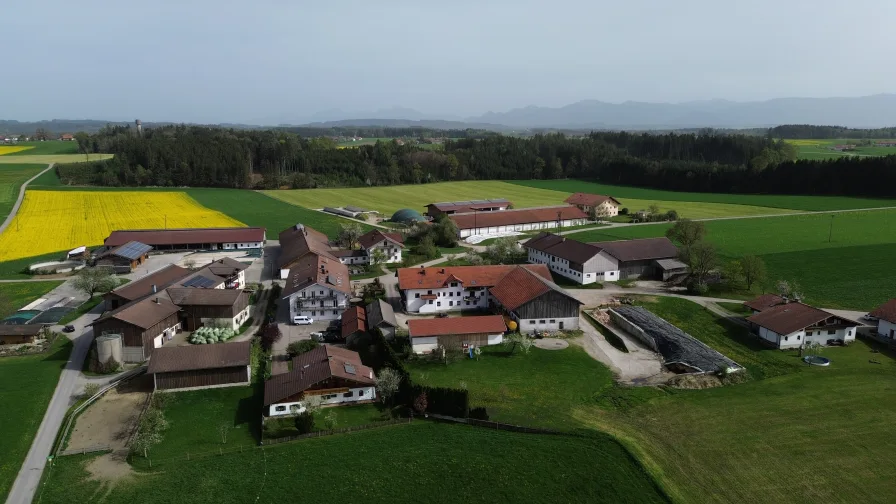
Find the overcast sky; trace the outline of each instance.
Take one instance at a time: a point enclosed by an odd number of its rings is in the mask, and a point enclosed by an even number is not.
[[[717,98],[741,101],[786,97],[857,96],[896,91],[896,2],[889,0],[759,0],[741,1],[705,0],[549,0],[454,0],[445,2],[399,0],[275,1],[67,1],[12,1],[0,7],[0,119],[90,118],[116,120],[271,123],[303,121],[332,108],[356,113],[400,106],[439,116],[465,117],[530,105],[559,106],[581,100],[674,102]]]

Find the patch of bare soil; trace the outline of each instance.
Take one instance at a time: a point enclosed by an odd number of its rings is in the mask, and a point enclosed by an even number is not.
[[[723,386],[723,382],[718,376],[712,375],[679,375],[669,380],[669,385],[675,388],[684,389],[702,389],[713,388]]]
[[[108,446],[113,450],[123,450],[129,437],[135,428],[140,413],[149,395],[138,383],[130,383],[109,391],[82,412],[77,419],[66,449],[71,450],[87,449],[99,446]]]
[[[120,450],[94,458],[85,465],[85,470],[90,474],[89,479],[102,483],[90,500],[93,501],[102,501],[107,497],[118,484],[128,481],[137,474],[127,462],[127,450]]]

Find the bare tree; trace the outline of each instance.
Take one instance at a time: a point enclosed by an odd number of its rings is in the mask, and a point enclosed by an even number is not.
[[[193,258],[189,258],[184,260],[184,266],[191,271],[196,269],[196,262]]]
[[[104,267],[96,267],[94,268],[84,268],[80,270],[72,283],[75,288],[84,292],[91,298],[97,293],[104,293],[114,289],[117,285],[117,281],[112,275],[112,269]]]
[[[229,432],[230,428],[229,424],[223,423],[219,425],[218,430],[219,435],[221,436],[222,444],[226,444],[227,440],[227,436]]]
[[[683,248],[682,255],[683,262],[689,262],[688,258],[691,252],[693,246],[702,241],[705,235],[705,228],[702,222],[696,222],[689,219],[679,219],[671,228],[667,230],[666,235],[669,239],[678,243]]]
[[[752,286],[757,283],[761,283],[765,281],[766,275],[766,269],[764,261],[760,257],[752,255],[747,255],[740,259],[741,271],[747,290],[751,290]]]
[[[376,390],[384,402],[390,400],[395,394],[398,391],[402,377],[398,372],[390,368],[383,368],[376,376]]]

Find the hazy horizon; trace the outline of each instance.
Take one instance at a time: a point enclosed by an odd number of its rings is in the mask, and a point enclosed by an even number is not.
[[[896,38],[889,26],[896,15],[896,3],[859,0],[844,10],[832,1],[779,3],[768,0],[732,5],[706,0],[691,0],[668,5],[639,0],[623,4],[561,0],[550,2],[497,0],[485,4],[464,0],[445,5],[423,5],[397,0],[369,4],[354,0],[305,6],[279,1],[256,2],[247,10],[243,4],[197,0],[185,5],[165,0],[148,5],[98,1],[75,5],[54,0],[35,4],[19,3],[5,7],[0,18],[0,43],[7,49],[0,63],[5,75],[0,118],[31,121],[51,118],[265,124],[308,122],[332,110],[361,114],[396,107],[416,110],[429,118],[461,119],[528,106],[558,107],[581,101],[672,103],[717,100],[744,102],[783,98],[855,97],[894,92],[896,68],[883,57]]]

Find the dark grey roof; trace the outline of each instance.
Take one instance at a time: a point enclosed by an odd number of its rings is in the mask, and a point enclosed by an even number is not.
[[[378,299],[367,305],[366,310],[367,321],[368,327],[376,327],[383,323],[394,327],[398,326],[397,321],[392,306],[382,299]]]
[[[623,262],[643,260],[676,258],[678,254],[678,250],[668,238],[662,237],[660,238],[652,238],[625,240],[602,242],[597,242],[589,244],[603,249],[614,257]]]
[[[722,368],[739,370],[742,366],[661,318],[643,307],[629,306],[620,306],[612,309],[645,332],[647,337],[652,338],[666,365],[674,363],[680,363],[703,372],[715,372]]]
[[[32,324],[8,325],[0,324],[0,336],[35,336],[40,333],[44,326],[41,324]]]
[[[676,259],[657,259],[656,262],[658,266],[662,269],[667,271],[670,270],[684,269],[688,268],[688,265]]]
[[[368,210],[358,207],[350,205],[347,205],[342,208],[349,211],[359,213],[368,212]]]
[[[562,258],[574,263],[583,264],[601,252],[601,249],[593,245],[581,242],[565,237],[551,233],[542,232],[525,242],[524,246],[539,251],[549,254],[553,256]]]
[[[131,241],[107,253],[109,254],[132,260],[138,259],[152,250],[152,246],[136,241]]]

